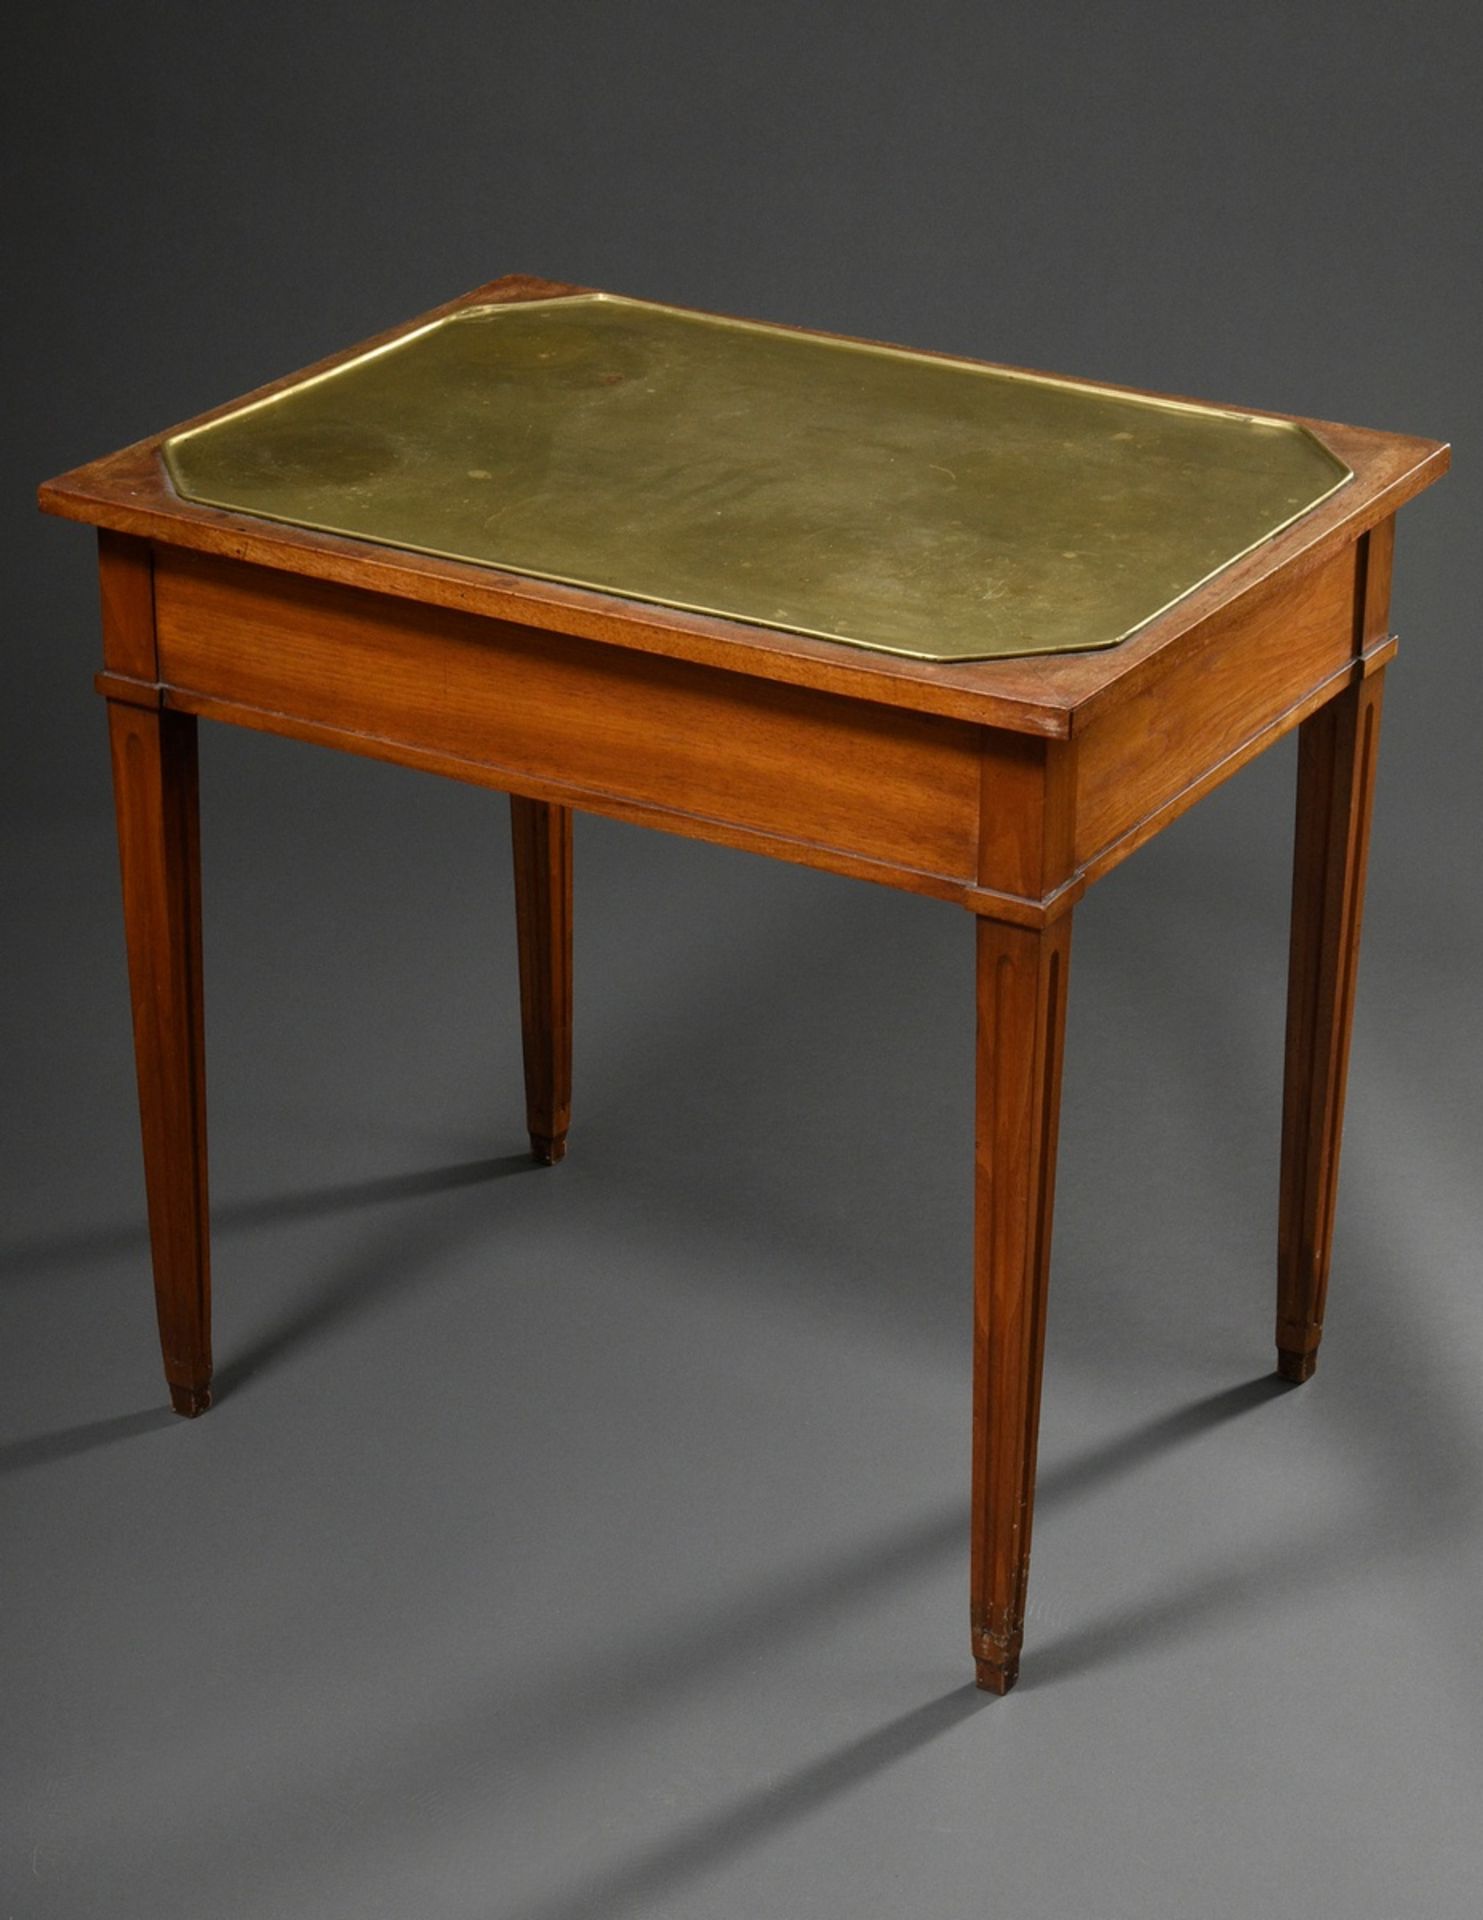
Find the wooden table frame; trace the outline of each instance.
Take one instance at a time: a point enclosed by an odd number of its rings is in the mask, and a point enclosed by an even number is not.
[[[1023,1640],[1072,909],[1086,888],[1266,747],[1296,727],[1300,740],[1278,1242],[1277,1367],[1292,1382],[1312,1375],[1324,1316],[1383,672],[1394,651],[1388,607],[1395,509],[1443,473],[1449,450],[1438,442],[1306,421],[1354,471],[1355,480],[1109,651],[978,663],[925,664],[195,506],[171,491],[154,437],[47,484],[42,506],[99,528],[104,671],[111,741],[155,1289],[166,1376],[176,1411],[195,1416],[210,1406],[209,1258],[196,757],[198,716],[316,742],[507,791],[511,797],[528,1130],[538,1158],[564,1153],[571,1104],[571,810],[592,811],[930,895],[970,910],[978,944],[971,1634],[979,1684],[1000,1694],[1014,1684]],[[436,310],[583,291],[513,275]]]

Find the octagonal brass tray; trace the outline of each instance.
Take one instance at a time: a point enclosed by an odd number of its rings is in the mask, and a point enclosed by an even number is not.
[[[469,308],[166,442],[165,463],[177,492],[194,501],[316,529],[924,660],[967,660],[1109,647],[1346,483],[1350,470],[1301,424],[593,294]]]

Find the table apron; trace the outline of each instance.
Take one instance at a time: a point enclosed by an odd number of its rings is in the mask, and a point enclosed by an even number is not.
[[[1339,691],[1360,670],[1370,636],[1364,631],[1364,572],[1371,546],[1368,536],[1301,572],[1285,574],[1203,624],[1162,672],[1130,675],[1077,727],[1073,866],[1105,872],[1112,851],[1144,837],[1145,822],[1163,822],[1216,782],[1211,775],[1233,772],[1261,747],[1298,724],[1308,707]]]
[[[975,886],[983,730],[965,722],[893,708],[370,593],[161,546],[153,570],[159,681],[165,705],[602,813],[951,899],[965,899]]]
[[[1071,906],[1086,886],[1350,682],[1388,660],[1395,642],[1375,624],[1366,582],[1385,553],[1368,537],[1234,605],[1192,634],[1172,670],[1131,675],[1060,740],[1043,739],[564,635],[178,548],[135,546],[106,558],[105,607],[124,590],[141,605],[105,621],[106,692],[313,742],[941,898],[1026,926],[1044,925]]]

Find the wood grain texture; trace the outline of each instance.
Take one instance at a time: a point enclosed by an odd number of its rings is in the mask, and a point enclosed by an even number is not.
[[[1388,627],[1396,527],[1393,515],[1375,526],[1356,541],[1357,596],[1356,601],[1355,648],[1357,654],[1364,653],[1385,637]]]
[[[188,554],[161,550],[155,587],[161,664],[174,704],[409,762],[428,754],[443,769],[536,797],[647,821],[702,838],[756,846],[811,864],[862,872],[920,891],[962,894],[974,873],[979,801],[978,735],[963,724],[586,642]]]
[[[564,1158],[571,1108],[573,969],[573,820],[569,808],[512,795],[510,799],[527,1124],[534,1157],[551,1164]]]
[[[1279,1373],[1296,1383],[1312,1377],[1322,1333],[1330,1266],[1384,674],[1377,673],[1321,708],[1303,724],[1300,733],[1279,1208],[1277,1343]]]
[[[175,1410],[189,1417],[205,1411],[211,1399],[210,1294],[196,744],[196,722],[188,716],[109,701],[108,708],[147,1198],[158,1322],[167,1382]]]
[[[757,677],[1024,732],[1065,737],[1081,712],[1205,622],[1295,563],[1320,560],[1352,543],[1445,471],[1450,451],[1439,441],[1303,419],[1355,472],[1355,481],[1146,625],[1133,638],[1107,651],[1055,658],[951,664],[905,660],[745,625],[272,523],[184,501],[171,490],[158,449],[175,427],[51,480],[40,489],[40,503],[49,512],[183,547],[373,590],[389,597],[487,615],[612,646],[722,667]],[[585,288],[519,275],[488,283],[405,324],[243,397],[257,399],[466,306],[585,292]],[[235,400],[182,425],[196,427],[242,403]]]
[[[1240,618],[1212,619],[1165,671],[1130,674],[1079,731],[1076,855],[1086,865],[1261,732],[1352,659],[1355,562],[1352,548],[1340,551],[1320,565],[1274,583],[1244,604]]]
[[[970,904],[994,918],[1012,917],[1026,924],[1039,924],[1045,917],[1044,906],[1074,878],[1075,781],[1079,747],[1076,741],[1042,739],[985,728],[981,738],[978,880],[984,892]],[[1022,914],[1006,915],[993,895],[1041,903],[1042,912],[1031,919]]]
[[[104,529],[98,532],[98,568],[101,626],[105,671],[124,679],[147,683],[159,680],[154,617],[153,552],[148,544]]]
[[[1214,762],[1078,866],[1073,879],[1052,907],[1070,906],[1095,883],[1277,741],[1298,728],[1304,720],[1347,688],[1382,670],[1394,656],[1398,644],[1393,636],[1378,642],[1304,693],[1300,699],[1245,737],[1233,750]]]
[[[1032,1522],[1071,924],[1068,914],[1040,932],[982,919],[977,922],[977,1076],[975,1158],[975,1270],[971,1626],[978,1685],[997,1694],[1007,1692],[1017,1677],[1023,1634]]]

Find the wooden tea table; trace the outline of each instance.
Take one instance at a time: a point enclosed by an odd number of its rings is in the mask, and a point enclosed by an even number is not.
[[[972,914],[977,940],[976,1186],[971,1624],[979,1684],[1002,1694],[1016,1679],[1025,1609],[1072,908],[1086,888],[1284,733],[1300,732],[1278,1251],[1277,1369],[1292,1382],[1312,1375],[1324,1311],[1383,671],[1395,650],[1387,613],[1395,510],[1446,470],[1445,446],[1395,434],[1249,414],[655,306],[512,276],[226,409],[68,473],[40,490],[46,510],[99,526],[103,642],[155,1285],[166,1376],[177,1412],[203,1413],[211,1385],[196,743],[200,716],[317,742],[503,790],[511,794],[528,1129],[538,1158],[561,1159],[570,1113],[571,810],[588,810],[934,896]]]

